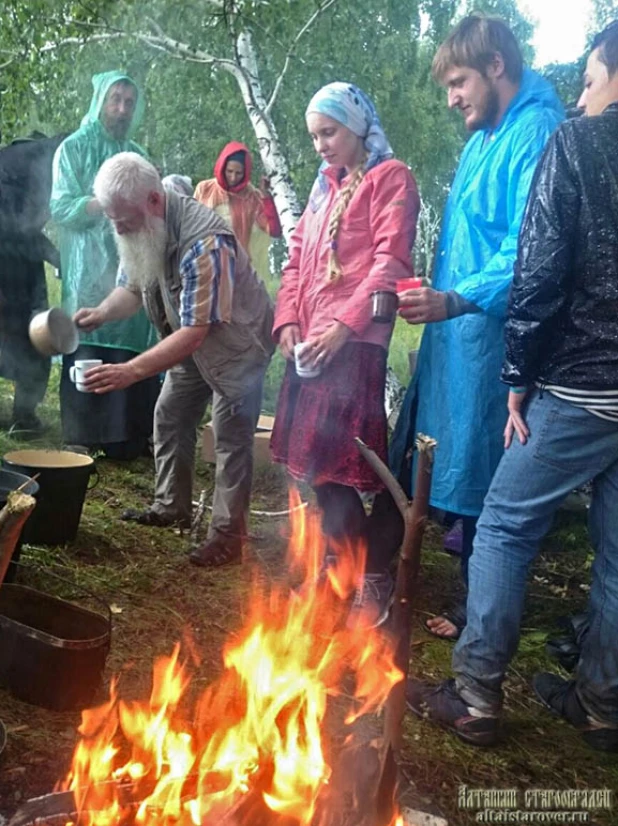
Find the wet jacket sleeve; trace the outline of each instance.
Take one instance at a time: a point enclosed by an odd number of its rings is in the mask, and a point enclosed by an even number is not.
[[[20,257],[35,263],[47,261],[56,269],[60,269],[60,259],[58,250],[43,232],[39,231],[28,235],[0,235],[0,256]]]
[[[502,380],[509,385],[525,385],[533,383],[538,376],[538,368],[546,348],[546,343],[554,332],[554,323],[570,293],[569,284],[574,240],[577,236],[579,212],[579,194],[562,130],[551,138],[532,185],[529,202],[521,233],[516,267],[505,332],[506,349]]]
[[[377,290],[395,290],[395,281],[412,275],[411,252],[415,240],[420,201],[415,182],[410,173],[402,164],[387,170],[373,188],[370,212],[370,225],[374,255],[373,264],[368,274],[360,283],[341,310],[336,314],[336,320],[344,324],[357,334],[361,335],[372,321],[371,293]]]
[[[269,194],[262,198],[262,210],[266,225],[268,234],[274,238],[279,238],[282,234],[282,230],[278,214],[274,200],[272,196]]]
[[[456,286],[456,290],[462,297],[490,315],[501,317],[505,316],[509,293],[512,282],[519,233],[532,180],[540,157],[547,140],[552,130],[546,122],[540,122],[525,139],[520,140],[513,150],[508,166],[508,180],[501,180],[497,177],[495,185],[508,187],[508,231],[497,252],[482,270],[471,274]]]
[[[65,141],[56,152],[53,163],[53,178],[50,208],[52,218],[57,224],[78,230],[94,226],[98,223],[103,221],[103,217],[98,215],[89,215],[86,211],[87,205],[93,197],[91,190],[87,192],[81,182],[83,162],[83,154],[84,147],[78,143]]]
[[[299,272],[300,266],[302,243],[306,221],[304,212],[292,235],[289,246],[289,256],[288,261],[282,273],[281,285],[277,295],[274,318],[273,337],[277,342],[282,327],[289,324],[299,324],[298,303]]]

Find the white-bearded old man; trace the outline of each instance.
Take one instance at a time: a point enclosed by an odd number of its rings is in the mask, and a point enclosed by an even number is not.
[[[113,225],[121,263],[116,287],[97,308],[81,308],[75,315],[75,322],[86,331],[136,313],[142,306],[161,336],[159,344],[123,364],[105,364],[86,373],[86,389],[98,394],[121,390],[144,378],[167,371],[155,412],[154,435],[156,478],[154,503],[144,512],[129,511],[123,516],[154,527],[190,523],[193,474],[197,427],[210,401],[215,442],[216,478],[211,522],[206,543],[191,553],[190,561],[206,567],[240,560],[246,532],[252,476],[253,438],[260,410],[264,374],[272,353],[272,307],[266,291],[228,225],[216,213],[192,199],[164,189],[156,169],[138,154],[129,152],[116,155],[103,164],[93,184],[95,195]]]

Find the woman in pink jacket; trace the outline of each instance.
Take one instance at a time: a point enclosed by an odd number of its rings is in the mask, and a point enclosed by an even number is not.
[[[322,527],[334,550],[343,537],[367,543],[366,574],[357,591],[356,612],[376,623],[386,618],[392,592],[392,581],[385,568],[390,560],[381,553],[377,512],[368,519],[358,492],[379,491],[381,483],[360,455],[353,440],[357,435],[387,462],[387,430],[384,401],[387,354],[393,324],[378,323],[372,319],[372,292],[383,290],[394,292],[396,280],[411,276],[411,249],[414,242],[419,203],[415,182],[405,164],[395,159],[371,99],[352,84],[337,82],[323,87],[312,99],[306,111],[307,126],[315,148],[323,161],[306,209],[291,241],[289,262],[284,271],[275,311],[274,335],[288,364],[280,393],[271,445],[274,461],[285,464],[292,477],[311,483],[323,514]],[[299,378],[294,367],[294,345],[307,341],[303,364],[322,369],[318,378]]]

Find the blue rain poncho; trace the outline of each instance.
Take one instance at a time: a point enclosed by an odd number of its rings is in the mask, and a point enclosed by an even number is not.
[[[478,516],[495,469],[503,452],[503,433],[507,417],[507,388],[499,382],[504,353],[503,335],[507,301],[512,280],[519,231],[534,171],[546,142],[563,117],[563,109],[551,85],[534,72],[525,69],[520,88],[496,130],[477,130],[465,146],[445,210],[431,286],[440,291],[454,290],[482,311],[426,325],[413,381],[409,387],[391,444],[390,463],[399,479],[406,474],[406,456],[418,432],[437,438],[430,502],[434,507],[468,516]],[[412,466],[411,490],[415,470]]]
[[[89,111],[82,121],[80,128],[66,139],[57,150],[53,164],[53,182],[50,206],[52,220],[57,224],[62,277],[62,306],[72,316],[80,307],[95,307],[115,288],[118,265],[118,257],[111,224],[104,215],[88,215],[85,208],[93,197],[92,189],[95,176],[105,160],[122,151],[132,151],[144,155],[144,150],[130,139],[140,124],[144,109],[143,96],[140,91],[128,135],[122,140],[115,139],[105,129],[99,118],[106,95],[112,85],[122,80],[134,83],[125,74],[115,71],[95,75],[92,80],[94,92]],[[109,323],[90,333],[80,332],[80,343],[125,349],[139,353],[156,343],[156,334],[142,309],[137,314],[126,320]]]

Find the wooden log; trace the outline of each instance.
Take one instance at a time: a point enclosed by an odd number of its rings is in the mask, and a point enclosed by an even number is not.
[[[409,653],[410,649],[414,591],[420,566],[422,544],[428,513],[434,450],[436,446],[435,439],[419,434],[416,443],[418,458],[414,499],[410,502],[406,502],[406,508],[402,512],[405,528],[398,564],[393,607],[393,630],[396,638],[395,663],[403,673],[404,679],[394,686],[389,696],[385,709],[385,736],[397,756],[402,747],[403,729],[403,720],[405,713],[405,689],[409,668]]]
[[[396,578],[392,626],[395,639],[394,663],[403,672],[403,679],[392,688],[385,706],[384,723],[384,747],[381,760],[382,766],[376,801],[375,823],[381,826],[390,822],[394,813],[394,803],[397,778],[397,765],[403,738],[403,721],[406,707],[405,691],[408,672],[414,590],[420,565],[422,543],[428,513],[434,450],[438,443],[432,438],[419,433],[415,444],[418,454],[418,459],[414,499],[410,502],[403,490],[384,462],[359,439],[355,440],[362,454],[390,492],[404,520],[404,535],[400,552]]]
[[[31,496],[17,490],[9,493],[7,497],[7,502],[0,512],[0,585],[3,581],[22,529],[25,522],[35,506],[36,500]]]

